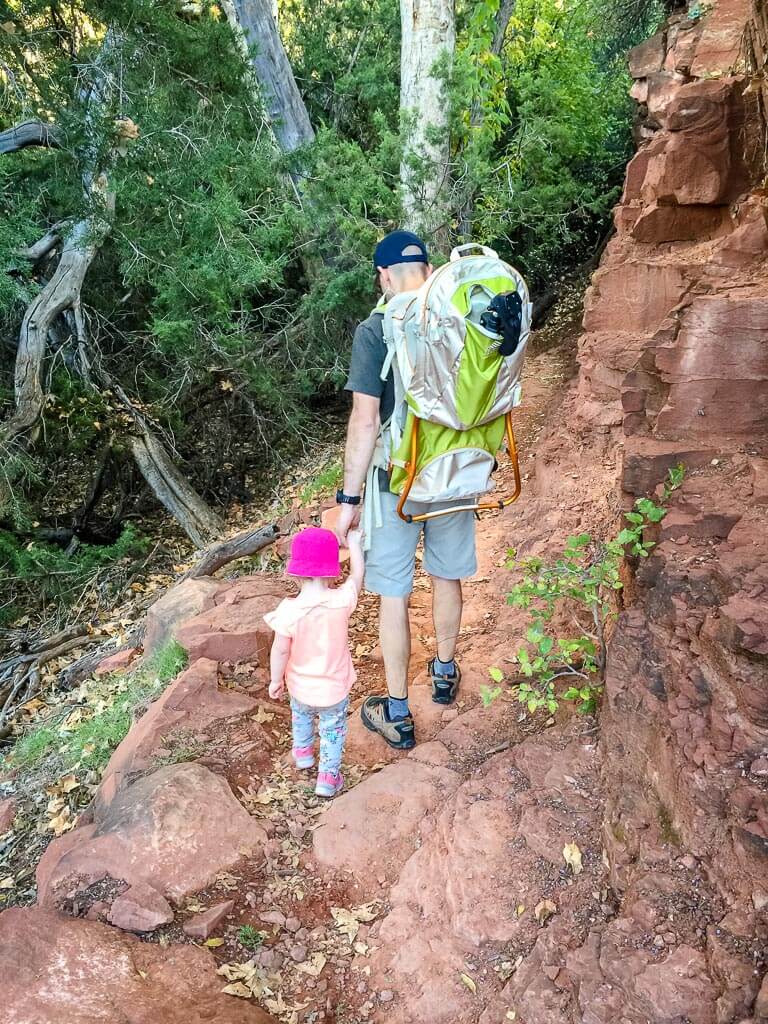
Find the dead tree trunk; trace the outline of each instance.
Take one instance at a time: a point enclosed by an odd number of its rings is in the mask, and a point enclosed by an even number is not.
[[[436,65],[443,55],[452,56],[455,48],[455,21],[454,0],[400,0],[402,36],[401,49],[401,115],[406,132],[401,172],[405,224],[412,229],[432,234],[448,222],[448,213],[450,141],[448,127],[448,108],[442,79],[436,75]]]
[[[148,430],[131,440],[131,448],[139,469],[155,495],[180,524],[195,544],[202,548],[212,537],[220,536],[223,528],[222,521],[196,492],[174,464],[167,452],[152,433]]]
[[[314,131],[280,36],[271,0],[224,0],[222,5],[237,36],[244,41],[247,58],[254,71],[277,143],[283,152],[290,153],[315,140]]]
[[[57,268],[52,277],[27,308],[21,327],[15,367],[15,388],[16,408],[14,414],[5,424],[0,435],[3,441],[9,442],[32,429],[38,421],[43,410],[42,369],[49,332],[58,316],[78,301],[85,276],[107,229],[93,217],[76,222],[65,242]]]

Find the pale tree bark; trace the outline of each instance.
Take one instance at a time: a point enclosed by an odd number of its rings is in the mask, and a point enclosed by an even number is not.
[[[78,343],[82,373],[87,382],[94,359],[87,339],[79,299],[85,278],[98,249],[111,231],[114,209],[114,194],[110,189],[107,171],[116,157],[115,146],[106,156],[102,165],[97,166],[99,147],[94,128],[97,118],[109,105],[114,83],[108,65],[111,54],[121,41],[118,34],[109,29],[97,62],[94,83],[81,92],[87,141],[81,156],[83,162],[82,183],[90,213],[74,224],[65,237],[56,270],[28,306],[21,327],[15,367],[15,411],[0,428],[0,443],[8,452],[12,446],[29,447],[42,414],[45,400],[42,384],[42,372],[49,338],[55,334],[55,323],[60,316],[69,321]],[[224,524],[180,472],[154,431],[121,389],[99,365],[98,374],[101,382],[113,387],[134,420],[137,430],[130,444],[138,466],[154,493],[199,547],[221,534]],[[13,137],[6,133],[5,152],[13,152],[28,145],[53,145],[51,125],[34,134],[17,128]],[[35,261],[52,252],[60,242],[56,227],[24,254]]]
[[[290,153],[314,140],[315,136],[310,119],[293,74],[291,66],[281,39],[271,0],[223,0],[222,6],[236,35],[243,43],[246,57],[253,69],[276,141],[283,152]]]
[[[455,19],[454,0],[400,0],[402,37],[401,48],[401,114],[406,131],[401,174],[405,223],[411,229],[432,235],[448,223],[450,141],[448,127],[448,106],[442,78],[435,75],[437,61],[445,54],[450,60],[455,50]]]

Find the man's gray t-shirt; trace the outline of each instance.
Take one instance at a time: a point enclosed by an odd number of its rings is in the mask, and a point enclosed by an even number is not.
[[[348,379],[344,390],[363,394],[380,399],[380,417],[382,424],[390,417],[394,409],[395,400],[394,389],[394,377],[391,369],[385,381],[381,376],[387,352],[383,334],[383,314],[373,312],[366,320],[360,323],[354,334]],[[389,489],[389,480],[387,472],[382,469],[379,474],[379,486],[385,491]]]
[[[386,380],[380,379],[387,352],[383,334],[383,317],[381,313],[372,313],[368,318],[359,324],[354,335],[348,379],[344,390],[360,393],[380,399],[380,418],[383,424],[394,410],[394,378],[391,370]]]

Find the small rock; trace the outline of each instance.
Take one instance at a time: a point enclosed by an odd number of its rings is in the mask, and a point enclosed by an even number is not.
[[[279,969],[283,962],[283,958],[279,951],[272,949],[263,949],[258,956],[258,961],[261,966],[268,969]]]
[[[752,761],[749,769],[751,774],[761,778],[768,777],[768,756],[761,756]]]
[[[190,937],[205,940],[209,938],[212,933],[229,913],[234,909],[234,900],[230,900],[216,905],[203,912],[196,914],[182,925],[184,933]]]
[[[307,957],[307,951],[305,947],[300,945],[294,945],[289,952],[292,960],[297,963],[301,963],[305,961]]]
[[[308,929],[304,927],[302,927],[295,932],[295,937],[302,942],[307,942],[310,938],[310,933]]]
[[[108,913],[109,907],[105,901],[96,901],[89,909],[85,915],[86,919],[92,921],[103,921]]]
[[[285,922],[285,927],[288,931],[293,933],[298,932],[301,927],[301,922],[295,917],[289,917]]]
[[[669,932],[666,933],[664,933],[663,938],[666,944],[674,944],[677,940],[676,934]]]
[[[126,931],[139,932],[149,932],[174,920],[174,913],[170,905],[161,894],[150,886],[142,883],[135,883],[114,900],[108,914],[108,919],[111,924]]]
[[[459,712],[457,708],[449,708],[443,712],[441,717],[443,722],[448,723],[455,720],[458,716]]]
[[[687,869],[692,870],[696,868],[697,864],[696,858],[689,854],[681,858],[680,863]]]
[[[11,797],[0,801],[0,835],[10,830],[16,817],[17,809],[15,802]]]
[[[285,915],[278,910],[272,910],[260,914],[259,919],[266,923],[275,925],[280,928],[284,927],[286,923]]]
[[[379,1001],[382,1003],[387,1003],[393,1001],[394,997],[394,993],[390,990],[382,990],[379,994]]]
[[[125,650],[119,651],[99,662],[94,671],[95,677],[100,677],[114,672],[118,672],[129,666],[133,661],[138,653],[135,648],[126,648]]]
[[[657,948],[661,948],[665,946],[665,941],[662,935],[656,935],[653,941],[653,945]]]

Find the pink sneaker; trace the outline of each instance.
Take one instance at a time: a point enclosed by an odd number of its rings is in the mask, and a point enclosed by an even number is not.
[[[308,769],[314,767],[314,750],[312,746],[302,748],[293,748],[292,753],[297,768],[302,769]]]
[[[331,798],[338,794],[343,789],[343,776],[339,773],[335,775],[328,772],[319,772],[315,789],[315,795]]]

